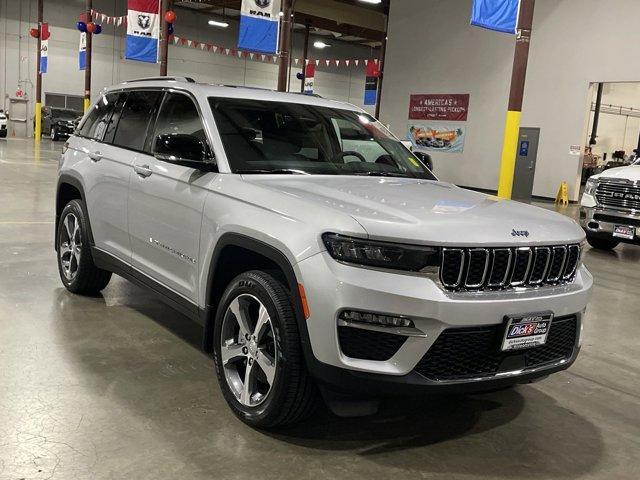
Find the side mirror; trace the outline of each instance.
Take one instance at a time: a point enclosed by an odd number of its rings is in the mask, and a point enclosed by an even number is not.
[[[431,156],[427,153],[420,151],[413,151],[413,154],[417,157],[427,166],[430,171],[433,171],[433,162]]]
[[[185,134],[163,134],[157,136],[154,143],[153,152],[154,156],[160,160],[185,166],[201,170],[212,170],[216,165],[205,142],[196,136]]]

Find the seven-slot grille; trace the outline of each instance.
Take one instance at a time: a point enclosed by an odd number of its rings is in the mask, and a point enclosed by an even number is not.
[[[595,195],[598,202],[601,205],[614,208],[628,210],[640,210],[640,183],[636,183],[625,181],[612,181],[602,180],[597,184]]]
[[[575,274],[581,254],[579,245],[558,245],[554,246],[504,248],[443,248],[440,278],[442,285],[449,290],[469,290],[502,289],[516,287],[534,287],[571,281]]]

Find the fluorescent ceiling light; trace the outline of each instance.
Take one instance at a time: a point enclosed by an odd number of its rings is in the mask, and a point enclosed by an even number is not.
[[[330,45],[324,42],[320,41],[315,41],[313,45],[314,47],[319,49],[323,49],[327,47],[330,47]]]
[[[211,26],[219,27],[223,28],[227,28],[229,25],[229,23],[221,21],[211,20],[209,20],[208,23]]]
[[[359,0],[364,3],[375,4],[379,4],[383,1],[381,0]]]

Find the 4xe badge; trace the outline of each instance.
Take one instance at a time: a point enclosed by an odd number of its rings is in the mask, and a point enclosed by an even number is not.
[[[505,335],[502,346],[502,351],[517,350],[535,347],[545,344],[550,328],[553,317],[551,312],[538,313],[514,316],[507,317],[507,323]]]

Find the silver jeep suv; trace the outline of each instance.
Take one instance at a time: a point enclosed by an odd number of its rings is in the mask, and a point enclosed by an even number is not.
[[[234,413],[251,426],[270,427],[300,420],[311,412],[319,393],[336,412],[368,413],[385,394],[490,390],[528,382],[569,367],[578,354],[582,319],[593,279],[580,260],[584,232],[574,221],[552,212],[462,189],[438,179],[378,121],[354,105],[308,96],[253,89],[198,84],[187,78],[136,79],[107,89],[87,113],[62,154],[57,192],[55,244],[61,280],[69,291],[88,295],[106,287],[113,272],[147,287],[179,311],[204,325],[203,348],[212,353],[223,395]]]

